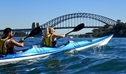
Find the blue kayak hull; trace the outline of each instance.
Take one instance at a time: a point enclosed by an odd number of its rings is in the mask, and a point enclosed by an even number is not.
[[[40,48],[36,47],[32,48],[28,48],[24,49],[25,51],[19,54],[11,54],[13,55],[10,54],[1,58],[0,59],[0,63],[5,62],[10,62],[23,60],[37,58],[38,57],[42,57],[46,56],[59,52],[67,50],[79,50],[77,51],[82,50],[92,47],[97,47],[102,46],[107,44],[113,36],[114,35],[108,35],[110,36],[99,37],[101,38],[96,38],[90,41],[85,41],[75,42],[71,42],[64,46],[59,47],[55,48],[49,47],[42,47]]]

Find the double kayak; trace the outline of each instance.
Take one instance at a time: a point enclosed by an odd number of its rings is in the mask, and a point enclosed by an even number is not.
[[[39,47],[25,48],[22,49],[23,52],[19,54],[15,54],[1,55],[0,59],[0,63],[5,62],[11,62],[24,60],[36,58],[41,57],[48,56],[55,53],[68,50],[75,50],[79,51],[77,50],[82,50],[92,47],[98,47],[106,45],[110,40],[113,36],[113,34],[107,36],[91,39],[93,40],[87,41],[72,42],[70,42],[67,44],[63,46],[57,47],[51,48],[53,47]]]

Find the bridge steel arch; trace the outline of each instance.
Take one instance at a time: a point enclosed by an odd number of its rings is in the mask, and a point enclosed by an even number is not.
[[[116,23],[116,21],[112,19],[99,15],[88,13],[71,13],[73,14],[69,14],[61,16],[60,16],[49,21],[45,23],[40,26],[43,30],[44,29],[47,27],[54,27],[62,22],[63,22],[70,19],[77,18],[88,18],[96,20],[106,24],[115,25]]]

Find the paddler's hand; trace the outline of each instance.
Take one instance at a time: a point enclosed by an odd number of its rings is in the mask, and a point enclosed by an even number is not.
[[[24,38],[21,38],[19,42],[24,42]]]
[[[67,35],[63,34],[63,38],[64,37]]]

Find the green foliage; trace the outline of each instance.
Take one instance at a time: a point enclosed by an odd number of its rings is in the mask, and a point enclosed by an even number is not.
[[[126,23],[118,22],[120,23],[115,24],[117,25],[111,26],[113,25],[107,25],[109,24],[106,25],[102,28],[97,29],[93,30],[92,36],[94,37],[98,37],[111,34],[114,34],[115,37],[126,37]]]

